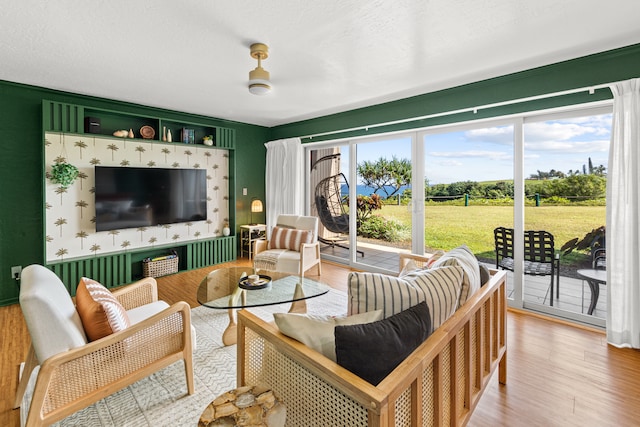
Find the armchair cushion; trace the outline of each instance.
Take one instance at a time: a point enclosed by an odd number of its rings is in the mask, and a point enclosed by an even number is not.
[[[273,229],[269,243],[269,249],[286,249],[295,251],[299,251],[301,243],[312,243],[313,239],[313,232],[309,230],[300,230],[275,226]]]
[[[337,363],[374,385],[376,385],[388,375],[399,364],[427,339],[432,332],[429,308],[425,302],[420,303],[386,319],[364,324],[335,326],[335,340]]]
[[[109,290],[99,283],[94,280],[83,277],[80,281],[76,293],[76,307],[81,319],[86,334],[90,341],[94,341],[109,335],[115,332],[121,331],[129,327],[131,323],[125,309]]]
[[[382,310],[369,312],[345,317],[340,317],[290,313],[275,313],[274,317],[276,324],[281,332],[286,335],[299,341],[322,354],[333,361],[336,362],[334,329],[337,325],[352,325],[372,322],[382,319]]]

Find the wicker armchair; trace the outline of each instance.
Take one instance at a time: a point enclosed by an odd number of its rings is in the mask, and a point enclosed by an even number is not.
[[[170,306],[157,298],[157,285],[155,279],[147,278],[126,287],[115,290],[113,294],[127,311],[132,324],[129,328],[88,343],[79,315],[72,299],[60,279],[51,270],[39,265],[31,265],[24,269],[21,282],[20,303],[31,338],[31,344],[17,392],[15,407],[22,406],[21,415],[27,426],[49,425],[179,360],[184,361],[188,394],[194,394],[192,347],[192,334],[189,305],[183,301]]]

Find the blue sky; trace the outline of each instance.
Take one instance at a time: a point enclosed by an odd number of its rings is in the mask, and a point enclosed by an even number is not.
[[[431,184],[470,180],[481,181],[513,178],[513,131],[511,125],[432,135],[426,136],[426,176]],[[525,125],[525,177],[540,171],[558,170],[565,173],[571,170],[582,169],[583,165],[587,165],[590,157],[594,166],[603,165],[607,168],[611,122],[611,114],[605,115],[530,123]],[[396,139],[379,142],[358,144],[358,162],[365,160],[374,161],[381,157],[391,158],[394,154],[397,158],[411,158],[411,149],[409,139]],[[343,168],[348,160],[343,151]]]

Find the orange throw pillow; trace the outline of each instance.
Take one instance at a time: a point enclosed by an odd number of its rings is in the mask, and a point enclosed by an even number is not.
[[[90,341],[97,340],[116,332],[122,331],[130,326],[130,322],[125,309],[107,288],[94,280],[83,277],[81,279],[76,292],[76,307],[81,319],[86,335]]]

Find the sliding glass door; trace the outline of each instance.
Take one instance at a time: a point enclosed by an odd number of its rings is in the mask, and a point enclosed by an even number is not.
[[[606,213],[605,192],[611,117],[611,105],[562,110],[429,128],[417,131],[311,145],[307,148],[311,161],[309,180],[309,210],[320,217],[323,226],[320,234],[323,257],[370,271],[397,272],[399,252],[428,253],[446,251],[463,244],[467,245],[481,262],[495,269],[501,260],[496,249],[496,235],[511,232],[512,259],[508,269],[508,296],[513,306],[535,310],[595,325],[603,325],[606,314],[606,286],[591,279],[587,270],[606,267],[604,226]],[[532,231],[548,233],[555,240],[552,255],[553,271],[543,271],[525,238]],[[552,273],[555,278],[553,284],[553,306],[551,297]],[[601,255],[599,267],[596,262],[596,253]]]
[[[525,274],[523,284],[523,306],[541,311],[582,321],[586,323],[603,326],[606,318],[606,284],[591,279],[599,274],[606,275],[605,229],[606,215],[606,184],[611,122],[610,108],[533,117],[524,122],[524,172],[525,192],[524,227],[528,232],[537,231],[553,242],[559,272],[554,279],[547,275],[535,275]]]
[[[458,126],[452,129],[427,131],[421,134],[424,151],[424,183],[425,187],[424,208],[424,246],[427,253],[450,250],[465,243],[481,262],[494,269],[496,265],[494,246],[494,230],[499,227],[513,228],[514,196],[514,125],[496,123],[489,126]],[[509,297],[514,292],[510,282]]]

